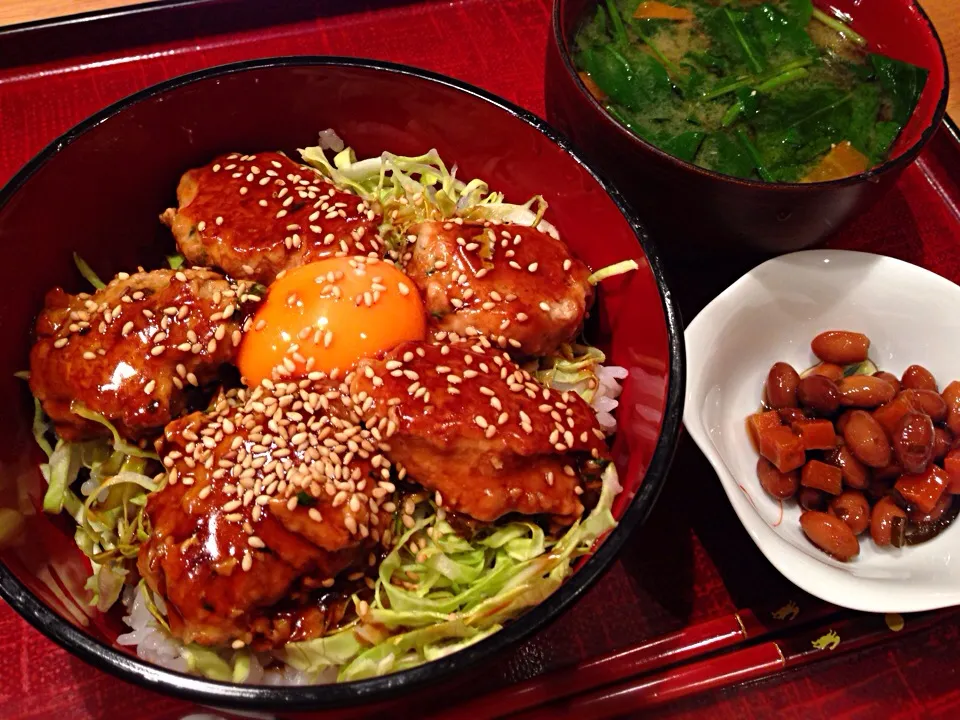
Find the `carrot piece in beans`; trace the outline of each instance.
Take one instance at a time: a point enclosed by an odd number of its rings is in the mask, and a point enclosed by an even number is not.
[[[824,491],[832,495],[839,495],[842,491],[842,472],[840,468],[817,460],[811,460],[804,465],[801,474],[801,485]]]
[[[759,444],[760,454],[771,462],[781,473],[786,473],[801,467],[805,461],[805,452],[800,438],[792,432],[790,428],[782,426],[763,429],[759,435]]]
[[[836,446],[836,436],[832,422],[824,419],[817,420],[800,420],[793,423],[792,428],[802,441],[805,450],[832,449]]]
[[[910,475],[902,475],[895,484],[895,488],[907,502],[925,513],[931,512],[946,490],[950,480],[946,472],[935,464],[931,464],[924,472]]]
[[[755,444],[759,447],[760,437],[760,433],[764,430],[775,427],[779,427],[783,424],[777,411],[768,411],[753,414],[748,419],[748,427],[752,438]]]
[[[948,490],[951,494],[960,494],[960,448],[949,451],[944,458],[943,463],[944,469],[949,479]]]

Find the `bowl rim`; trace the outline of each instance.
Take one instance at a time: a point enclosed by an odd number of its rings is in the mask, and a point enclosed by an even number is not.
[[[945,49],[935,27],[926,12],[917,0],[908,0],[917,11],[918,20],[925,23],[939,51],[940,62],[944,75],[944,83],[935,107],[931,123],[925,127],[916,141],[899,155],[865,171],[852,176],[831,180],[806,183],[790,182],[770,182],[745,178],[739,178],[703,168],[692,163],[673,156],[637,135],[613,118],[586,88],[572,62],[569,42],[563,32],[563,10],[571,0],[554,0],[551,16],[552,33],[548,41],[556,45],[564,67],[579,94],[601,118],[605,125],[614,129],[617,134],[636,144],[662,161],[667,162],[682,170],[710,179],[749,189],[765,189],[771,191],[791,191],[814,192],[822,188],[837,188],[853,186],[866,181],[876,182],[877,176],[901,170],[913,162],[941,125],[945,117],[950,87],[949,69]]]
[[[31,176],[68,145],[103,122],[142,101],[209,78],[271,68],[318,67],[347,67],[371,70],[402,76],[413,76],[472,96],[509,114],[536,129],[594,178],[627,221],[646,257],[660,296],[666,329],[669,373],[660,433],[642,483],[614,529],[591,557],[546,600],[495,634],[444,659],[385,676],[350,682],[307,686],[244,685],[199,678],[160,667],[101,642],[60,617],[31,592],[0,561],[0,596],[41,633],[93,666],[145,688],[206,705],[247,710],[261,710],[282,707],[286,710],[321,710],[382,701],[447,677],[522,641],[558,617],[595,582],[625,544],[632,531],[646,519],[664,483],[680,433],[686,377],[684,343],[678,304],[667,286],[664,269],[653,241],[617,189],[599,174],[560,133],[535,114],[474,85],[433,72],[386,61],[336,56],[303,55],[270,57],[219,65],[177,76],[141,90],[111,104],[66,131],[32,158],[0,190],[0,212]]]
[[[874,613],[907,613],[940,609],[957,603],[958,592],[921,590],[901,590],[890,586],[903,582],[898,578],[876,578],[858,575],[818,552],[805,552],[781,536],[760,514],[751,500],[743,501],[743,476],[738,476],[728,462],[727,457],[711,439],[712,434],[703,418],[703,406],[709,387],[697,379],[688,384],[685,400],[684,427],[711,466],[737,519],[763,556],[784,577],[805,592],[839,607]],[[789,253],[768,259],[746,272],[712,301],[689,323],[686,332],[691,338],[691,347],[700,347],[688,364],[688,372],[693,374],[708,362],[703,345],[710,342],[710,320],[737,302],[755,281],[773,266],[787,264],[794,258],[812,266],[824,260],[852,263],[880,263],[901,273],[911,273],[942,286],[955,296],[960,295],[960,288],[946,278],[919,265],[883,254],[841,249],[812,249]]]

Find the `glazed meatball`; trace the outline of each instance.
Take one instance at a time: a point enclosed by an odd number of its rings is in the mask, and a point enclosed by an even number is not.
[[[603,433],[590,406],[574,393],[559,393],[540,386],[531,376],[480,338],[471,348],[413,342],[403,344],[380,360],[364,360],[350,379],[351,401],[366,423],[386,420],[390,447],[382,452],[415,481],[436,493],[442,506],[489,523],[510,512],[552,515],[560,524],[572,524],[583,513],[581,478],[598,470],[608,454]]]
[[[593,300],[593,289],[587,279],[591,271],[574,257],[563,242],[534,228],[516,225],[429,221],[413,226],[409,234],[416,237],[405,268],[425,299],[426,308],[436,328],[461,335],[484,334],[515,357],[553,354],[561,344],[573,341]]]
[[[154,531],[139,552],[138,566],[149,587],[165,599],[171,631],[184,640],[208,645],[237,641],[263,648],[322,634],[331,620],[317,616],[315,597],[309,590],[329,588],[346,568],[365,567],[395,508],[388,461],[378,451],[370,430],[326,414],[326,390],[307,381],[231,391],[209,414],[194,413],[169,425],[156,446],[168,473],[166,487],[150,496],[146,510]],[[310,622],[289,623],[291,614],[313,616]]]
[[[73,296],[56,287],[49,293],[36,325],[36,341],[30,353],[30,388],[52,420],[60,437],[69,441],[89,439],[108,433],[103,425],[79,416],[72,409],[78,404],[112,422],[123,436],[134,441],[160,433],[164,425],[187,409],[187,391],[216,379],[221,365],[233,362],[240,339],[245,310],[257,297],[249,294],[248,282],[234,285],[217,273],[204,269],[160,270],[132,274],[121,273],[103,289]]]
[[[230,277],[270,284],[281,271],[334,255],[383,255],[383,244],[376,233],[380,220],[360,198],[329,183],[314,169],[297,163],[278,153],[243,155],[235,153],[219,157],[206,166],[190,170],[183,175],[177,190],[179,207],[169,209],[160,217],[172,230],[181,253],[193,265],[221,268]]]

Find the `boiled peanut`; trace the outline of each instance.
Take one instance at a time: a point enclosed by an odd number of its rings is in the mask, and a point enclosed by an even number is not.
[[[829,453],[826,458],[828,462],[840,468],[842,472],[844,485],[850,488],[861,490],[866,489],[870,481],[870,471],[852,454],[848,448],[844,445]]]
[[[840,395],[840,405],[847,407],[875,408],[893,399],[896,394],[895,388],[889,383],[882,379],[865,375],[853,375],[842,379],[836,384]]]
[[[887,546],[892,544],[896,547],[902,546],[907,522],[906,512],[896,504],[891,497],[885,496],[875,504],[871,513],[870,526],[870,533],[873,540],[878,546]]]
[[[794,496],[799,486],[799,471],[795,470],[788,473],[781,473],[767,458],[759,457],[757,465],[757,472],[761,485],[766,492],[776,499],[784,499]]]
[[[937,382],[930,371],[919,365],[911,365],[903,373],[900,383],[903,389],[928,390],[938,392]]]
[[[777,362],[770,369],[766,383],[767,403],[770,408],[777,409],[797,406],[797,387],[800,381],[800,376],[792,366],[783,362]]]
[[[851,414],[843,433],[844,441],[854,455],[862,462],[871,467],[884,467],[890,464],[891,456],[891,449],[890,444],[879,423],[868,413],[862,410],[855,410]]]
[[[947,418],[948,406],[942,397],[934,391],[921,389],[919,390],[906,390],[902,392],[910,393],[913,401],[920,411],[930,416],[934,423],[942,422]]]
[[[830,500],[828,512],[842,520],[848,525],[855,535],[861,534],[869,527],[870,517],[870,506],[863,493],[856,491],[846,491]]]
[[[870,341],[864,334],[846,331],[826,331],[816,336],[811,343],[811,348],[814,354],[822,361],[836,364],[841,366],[861,362],[867,359]]]
[[[931,461],[934,449],[935,433],[933,423],[929,416],[921,413],[907,413],[898,421],[892,440],[893,449],[898,461],[906,473],[921,473]]]
[[[836,412],[840,403],[840,394],[835,383],[824,376],[818,375],[811,375],[801,379],[797,389],[797,397],[801,406],[810,409],[820,415],[830,415]]]
[[[825,552],[837,559],[846,562],[859,555],[859,543],[853,531],[844,521],[827,513],[816,511],[805,511],[800,518],[801,528],[811,542]]]
[[[901,390],[900,381],[896,376],[891,373],[883,371],[879,371],[873,374],[873,377],[879,378],[884,380],[891,384],[895,389],[898,394]]]

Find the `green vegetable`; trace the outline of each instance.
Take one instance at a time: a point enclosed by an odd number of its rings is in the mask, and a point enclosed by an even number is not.
[[[351,148],[346,148],[330,160],[321,146],[300,150],[303,160],[317,169],[334,183],[351,189],[391,220],[379,229],[395,251],[401,251],[408,241],[406,229],[413,224],[427,219],[440,220],[462,218],[466,220],[488,220],[514,223],[534,227],[557,237],[556,230],[542,217],[548,206],[541,196],[535,197],[521,205],[506,203],[501,193],[491,192],[485,182],[476,178],[467,183],[457,179],[446,167],[436,150],[417,157],[399,156],[386,152],[377,157],[358,161]]]
[[[831,16],[814,7],[811,14],[813,18],[835,30],[846,38],[861,46],[867,44],[867,39],[857,33],[845,23]]]
[[[636,270],[640,267],[634,260],[625,260],[602,268],[591,274],[588,278],[588,282],[593,285],[596,285],[604,279]]]
[[[179,254],[174,254],[166,257],[167,261],[170,268],[176,270],[183,266],[185,259],[183,255]]]
[[[614,118],[638,136],[676,157],[723,174],[772,182],[799,182],[808,176],[835,144],[848,141],[867,157],[871,166],[882,163],[917,105],[928,71],[882,56],[858,52],[845,53],[818,27],[813,35],[807,28],[812,21],[827,25],[852,42],[866,42],[839,19],[814,8],[811,0],[682,0],[681,6],[693,10],[694,20],[680,23],[654,19],[635,19],[636,0],[603,0],[576,38],[575,63],[606,93],[605,106]]]
[[[359,624],[322,639],[286,644],[279,656],[302,671],[313,674],[331,667],[340,667],[339,680],[355,680],[379,675],[437,659],[489,636],[529,606],[537,605],[556,590],[570,571],[572,559],[589,553],[597,539],[616,525],[612,512],[613,501],[620,489],[615,468],[611,463],[603,473],[600,497],[595,508],[557,540],[548,539],[537,525],[527,522],[509,523],[491,531],[484,530],[470,540],[458,535],[431,503],[424,501],[417,506],[415,525],[404,533],[381,564],[373,602]],[[403,586],[415,577],[415,587]],[[366,628],[381,628],[371,635]],[[410,542],[419,537],[416,550]]]
[[[870,61],[874,69],[880,84],[888,96],[891,104],[892,120],[902,127],[906,125],[918,102],[926,81],[928,71],[913,65],[881,55],[871,54]]]
[[[84,418],[101,424],[110,430],[113,437],[113,445],[115,450],[131,456],[159,460],[158,454],[142,449],[129,443],[122,438],[114,425],[102,415],[88,409],[75,400],[71,405],[71,412]]]
[[[95,289],[101,289],[105,287],[105,285],[99,277],[81,257],[75,252],[73,254],[74,263],[81,274]]]

